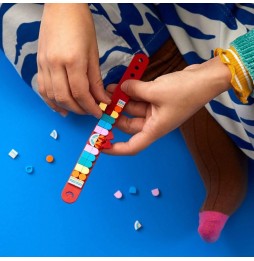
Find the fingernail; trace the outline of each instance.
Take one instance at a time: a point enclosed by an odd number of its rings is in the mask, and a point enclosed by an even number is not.
[[[59,113],[62,117],[66,117],[68,114],[68,112],[59,112]]]
[[[124,91],[126,90],[128,85],[128,81],[124,81],[121,86],[121,90]]]
[[[101,114],[97,114],[94,116],[98,119],[102,118],[101,117]]]

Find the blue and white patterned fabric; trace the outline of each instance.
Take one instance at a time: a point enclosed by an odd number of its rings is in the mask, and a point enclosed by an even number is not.
[[[135,53],[143,52],[150,56],[159,49],[166,40],[171,36],[188,64],[201,63],[213,57],[213,50],[217,47],[227,48],[233,40],[254,28],[254,4],[173,4],[169,3],[165,4],[90,4],[90,9],[94,18],[99,49],[101,72],[105,86],[110,83],[117,82]],[[39,29],[43,8],[42,4],[1,4],[0,9],[0,47],[26,83],[37,91],[37,72],[36,57]],[[245,105],[240,103],[231,90],[220,95],[205,106],[209,111],[228,133],[245,154],[254,160],[254,99],[250,98],[249,104]]]

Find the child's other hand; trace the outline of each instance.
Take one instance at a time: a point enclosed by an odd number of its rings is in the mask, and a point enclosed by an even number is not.
[[[229,69],[216,58],[215,58],[203,64],[191,66],[182,71],[172,73],[159,77],[153,81],[149,82],[145,82],[134,80],[129,80],[124,82],[121,87],[124,92],[132,98],[124,110],[135,118],[128,118],[123,115],[119,118],[117,125],[120,129],[130,134],[135,134],[126,142],[120,142],[113,144],[111,149],[104,150],[104,153],[116,155],[133,155],[144,149],[156,140],[179,126],[199,109],[212,99],[224,91],[230,88],[230,81],[231,75]]]
[[[98,49],[92,15],[87,4],[45,4],[40,30],[37,62],[38,64],[38,89],[40,94],[52,109],[66,115],[68,110],[80,114],[91,114],[99,118],[102,113],[95,100],[107,103],[111,102],[106,95],[104,90],[99,67]]]

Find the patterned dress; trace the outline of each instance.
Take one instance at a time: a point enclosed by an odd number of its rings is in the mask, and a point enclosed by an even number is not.
[[[89,4],[94,19],[99,49],[100,65],[102,77],[105,85],[118,81],[135,53],[143,52],[150,56],[162,46],[169,37],[173,38],[184,58],[188,64],[201,63],[213,57],[213,50],[218,47],[228,48],[231,42],[240,36],[245,34],[254,27],[254,4],[224,4],[220,3],[212,4],[208,3],[202,4],[174,4],[170,3],[162,4],[143,4],[139,3],[129,4],[97,4]],[[39,29],[43,8],[43,4],[25,4],[0,4],[0,47],[26,83],[37,92],[37,67],[36,60]],[[248,105],[240,103],[231,89],[213,99],[206,107],[211,114],[227,132],[241,150],[250,158],[254,159],[254,99],[250,96]]]

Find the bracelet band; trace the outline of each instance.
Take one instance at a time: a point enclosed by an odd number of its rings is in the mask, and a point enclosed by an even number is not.
[[[220,48],[216,48],[214,52],[214,56],[219,56],[221,61],[229,67],[232,76],[231,81],[232,86],[235,93],[238,98],[242,103],[247,104],[248,102],[248,98],[252,92],[253,88],[253,86],[251,78],[248,72],[241,61],[238,55],[236,50],[231,46],[229,49],[225,50]]]

